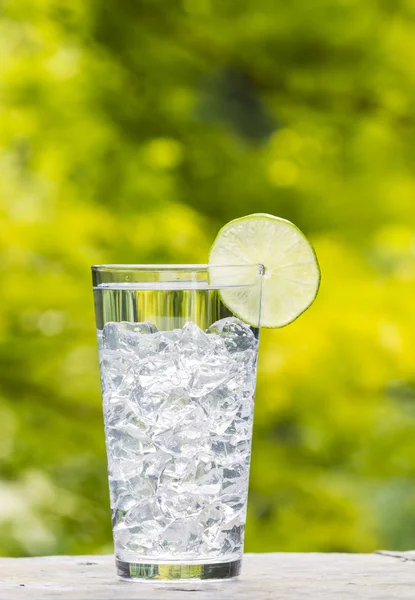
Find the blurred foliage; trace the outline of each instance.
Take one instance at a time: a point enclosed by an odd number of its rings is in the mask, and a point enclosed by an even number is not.
[[[0,555],[106,552],[112,549],[89,265],[102,262],[204,262],[218,227],[230,219],[251,212],[268,212],[294,220],[313,241],[321,261],[323,280],[319,300],[307,314],[286,329],[262,332],[246,550],[367,551],[382,547],[405,549],[415,546],[415,351],[415,291],[414,60],[415,6],[413,0],[291,0],[139,0],[73,1],[49,0],[1,0],[0,5],[0,292]]]

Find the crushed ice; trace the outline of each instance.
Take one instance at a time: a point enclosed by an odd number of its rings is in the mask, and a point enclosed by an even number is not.
[[[99,334],[100,360],[114,534],[117,556],[127,559],[134,554],[154,559],[165,558],[214,558],[240,553],[242,548],[246,506],[258,340],[250,328],[236,317],[216,321],[205,333],[194,322],[187,322],[183,328],[167,332],[159,331],[153,323],[108,322]]]

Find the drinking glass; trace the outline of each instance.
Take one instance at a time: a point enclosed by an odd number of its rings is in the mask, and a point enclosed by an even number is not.
[[[247,501],[259,330],[262,265],[98,265],[92,267],[113,531],[116,565],[119,577],[131,580],[223,579],[237,576],[241,568]],[[250,314],[250,323],[231,311],[230,306],[239,306],[241,315]]]

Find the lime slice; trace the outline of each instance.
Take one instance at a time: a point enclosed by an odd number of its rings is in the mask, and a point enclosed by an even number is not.
[[[292,223],[287,220],[267,214],[258,213],[233,220],[224,226],[219,232],[212,246],[209,258],[209,265],[229,265],[262,264],[264,268],[261,305],[261,326],[271,328],[282,327],[292,322],[310,306],[316,297],[320,282],[320,270],[314,249],[301,231]],[[243,287],[237,292],[230,288],[221,290],[222,299],[229,308],[242,319],[253,325],[258,325],[258,311],[249,295],[249,287],[244,294]]]

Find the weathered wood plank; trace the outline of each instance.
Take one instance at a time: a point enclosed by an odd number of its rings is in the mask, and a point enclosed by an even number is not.
[[[377,554],[398,558],[404,561],[415,561],[415,552],[414,550],[412,551],[406,551],[402,552],[396,551],[379,551],[375,553]]]
[[[410,561],[403,561],[391,556],[380,555],[271,553],[273,554],[245,554],[242,576],[238,580],[219,583],[130,583],[117,580],[112,556],[87,556],[67,557],[63,556],[32,558],[0,558],[0,600],[70,600],[181,600],[191,597],[195,600],[310,600],[360,599],[365,600],[413,600],[415,596],[415,565]]]

